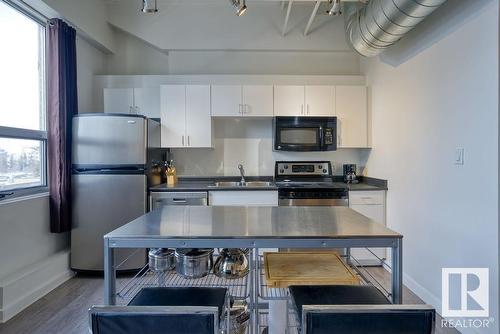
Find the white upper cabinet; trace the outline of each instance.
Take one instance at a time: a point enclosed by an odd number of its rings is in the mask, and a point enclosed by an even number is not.
[[[143,115],[149,118],[161,118],[160,105],[160,87],[146,87],[144,88],[134,88],[134,104],[137,114]]]
[[[210,86],[206,85],[188,85],[186,88],[186,125],[187,147],[195,147],[197,148],[212,147],[212,122],[210,110]]]
[[[274,112],[275,116],[304,116],[305,86],[292,86],[288,85],[286,86],[274,86]]]
[[[274,112],[275,116],[335,116],[335,87],[333,86],[317,85],[319,86],[275,86],[274,99]]]
[[[343,148],[360,148],[369,147],[368,126],[367,88],[364,86],[336,86],[336,93],[335,106],[337,118],[337,125],[338,147]]]
[[[183,147],[186,141],[185,137],[186,133],[186,90],[184,85],[170,85],[161,87],[161,147],[170,147],[174,148]]]
[[[212,116],[231,117],[235,117],[242,116],[242,89],[240,85],[212,85]]]
[[[212,116],[219,117],[273,117],[273,87],[262,85],[212,85]]]
[[[103,94],[104,100],[104,113],[130,113],[135,114],[134,105],[134,89],[132,88],[114,89],[116,88],[104,88]]]
[[[305,116],[335,116],[335,86],[305,86]]]
[[[109,113],[127,113],[143,115],[149,118],[160,118],[160,91],[159,87],[149,87],[145,88],[104,88],[103,94],[104,100],[104,112]]]
[[[210,86],[206,85],[166,85],[161,87],[161,117],[162,131],[161,135],[162,147],[175,148],[195,148],[212,147],[212,124],[210,112]]]
[[[274,115],[273,110],[273,86],[267,85],[246,85],[242,87],[242,100],[243,116],[248,117],[271,117]]]

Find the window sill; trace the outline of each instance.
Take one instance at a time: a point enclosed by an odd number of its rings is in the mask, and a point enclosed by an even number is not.
[[[45,189],[31,194],[22,195],[15,197],[0,199],[0,206],[2,206],[8,204],[25,201],[38,198],[47,197],[49,196],[49,192]]]

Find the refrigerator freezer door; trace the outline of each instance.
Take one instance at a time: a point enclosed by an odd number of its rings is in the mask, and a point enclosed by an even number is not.
[[[146,165],[147,143],[147,119],[131,115],[117,115],[103,114],[101,115],[83,115],[73,118],[73,164],[78,165],[105,165],[109,166],[138,165]]]
[[[71,268],[78,271],[103,271],[103,235],[127,223],[144,214],[146,210],[146,175],[114,175],[84,174],[82,175],[73,175],[73,229],[71,233]],[[146,257],[145,250],[140,250],[127,261],[118,270],[138,269],[144,266]],[[119,249],[116,253],[116,263],[119,264],[135,250],[125,249]]]

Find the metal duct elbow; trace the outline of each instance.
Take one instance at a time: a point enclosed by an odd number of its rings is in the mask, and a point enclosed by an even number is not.
[[[378,55],[383,51],[397,42],[407,33],[445,2],[447,0],[370,0],[367,4],[360,8],[352,4],[347,5],[344,11],[345,19],[346,38],[351,47],[360,54],[366,57],[370,57]]]

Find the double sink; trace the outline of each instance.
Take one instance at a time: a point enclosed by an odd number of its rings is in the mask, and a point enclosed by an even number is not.
[[[266,187],[274,186],[274,182],[258,181],[238,182],[222,181],[220,182],[216,182],[212,185],[207,186],[213,188],[219,188],[236,187],[243,188],[247,187],[251,188]]]

